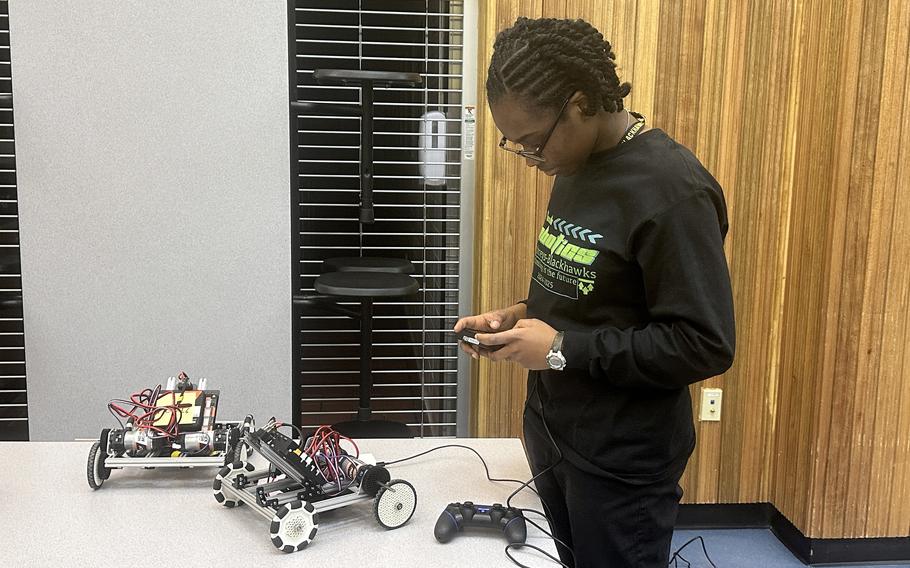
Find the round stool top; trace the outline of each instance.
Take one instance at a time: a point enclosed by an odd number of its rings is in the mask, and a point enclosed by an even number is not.
[[[330,272],[321,275],[315,279],[314,287],[317,293],[334,296],[357,297],[389,297],[406,296],[416,293],[419,289],[417,281],[413,278],[405,274],[401,274],[378,272]]]
[[[382,272],[387,273],[410,274],[416,272],[414,265],[406,259],[378,257],[336,257],[324,260],[324,272]]]

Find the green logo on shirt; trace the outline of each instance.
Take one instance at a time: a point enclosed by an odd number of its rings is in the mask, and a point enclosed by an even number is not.
[[[554,235],[549,232],[548,227],[544,226],[539,234],[538,241],[542,245],[549,250],[551,255],[559,256],[571,262],[575,262],[589,267],[594,261],[599,253],[597,250],[584,248],[574,244],[570,244],[563,234]]]
[[[593,291],[597,274],[591,267],[601,251],[573,244],[568,238],[594,242],[603,236],[582,227],[548,215],[546,221],[538,236],[538,246],[535,254],[533,280],[549,292],[561,296],[576,300],[582,295],[588,295]],[[556,234],[550,233],[551,228]]]
[[[594,281],[590,280],[587,280],[579,278],[578,283],[578,287],[581,292],[585,295],[589,294],[593,290],[594,286]]]

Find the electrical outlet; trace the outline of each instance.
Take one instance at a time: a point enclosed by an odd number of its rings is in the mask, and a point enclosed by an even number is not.
[[[699,419],[702,421],[721,421],[722,388],[709,388],[703,387],[701,390],[701,402]]]

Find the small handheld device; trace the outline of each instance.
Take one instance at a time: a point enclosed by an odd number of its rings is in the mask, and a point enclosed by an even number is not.
[[[500,531],[510,544],[524,543],[527,536],[527,529],[525,519],[520,509],[513,507],[505,507],[498,503],[491,506],[487,505],[476,505],[470,501],[462,503],[450,503],[440,515],[434,529],[434,537],[441,543],[447,543],[467,526],[486,528]]]
[[[487,351],[495,351],[503,347],[502,345],[487,345],[482,343],[475,337],[477,333],[490,333],[469,328],[466,328],[456,333],[458,340],[467,343],[476,347],[477,349]]]

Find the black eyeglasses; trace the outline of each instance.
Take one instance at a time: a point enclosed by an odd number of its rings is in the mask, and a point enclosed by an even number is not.
[[[501,139],[499,145],[500,148],[518,155],[524,158],[541,163],[546,161],[542,154],[542,152],[548,141],[561,119],[561,116],[574,93],[573,91],[565,100],[560,109],[555,121],[546,134],[543,141],[532,151],[511,147],[506,144],[510,143],[504,135]]]

